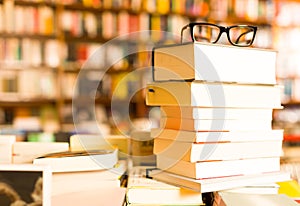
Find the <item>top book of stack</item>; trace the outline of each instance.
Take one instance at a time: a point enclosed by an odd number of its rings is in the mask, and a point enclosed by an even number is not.
[[[152,53],[153,81],[159,81],[182,80],[194,80],[243,83],[256,84],[276,84],[276,64],[277,52],[270,49],[246,48],[225,45],[198,43],[192,43],[177,44],[154,47]]]

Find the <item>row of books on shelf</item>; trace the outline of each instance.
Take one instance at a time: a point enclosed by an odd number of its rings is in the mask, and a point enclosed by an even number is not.
[[[0,93],[3,101],[12,101],[23,100],[25,101],[37,99],[54,100],[57,98],[62,98],[70,101],[73,98],[80,100],[81,97],[99,98],[103,100],[107,99],[108,101],[113,96],[115,100],[128,100],[134,91],[138,91],[140,87],[143,88],[143,84],[142,80],[149,79],[150,74],[134,73],[129,73],[126,71],[109,74],[98,70],[83,70],[79,73],[75,72],[67,72],[62,75],[63,79],[63,86],[61,89],[61,97],[58,96],[58,87],[59,83],[57,79],[57,74],[55,71],[44,69],[27,69],[23,70],[4,70],[0,71],[1,76],[0,79]],[[135,98],[134,101],[141,101]],[[27,82],[29,78],[31,82]],[[105,101],[101,102],[105,104]]]
[[[105,0],[87,1],[67,0],[61,1],[59,2],[54,0],[46,1],[44,2],[56,4],[66,5],[66,8],[71,8],[79,4],[84,9],[92,8],[97,9],[118,9],[129,10],[133,12],[142,12],[140,11],[146,12],[162,14],[167,14],[170,12],[181,14],[188,13],[195,16],[200,16],[198,15],[204,16],[208,14],[209,8],[209,3],[204,1],[186,0],[182,1],[176,0],[169,1],[171,0],[158,1],[154,0],[139,0],[135,1]],[[34,1],[26,1],[29,2],[36,2]]]
[[[7,0],[2,2],[4,3],[0,5],[0,32],[11,33],[30,34],[53,35],[55,34],[55,28],[56,30],[55,23],[54,11],[52,8],[45,6],[33,7],[35,6],[28,6],[26,7],[18,5],[14,5],[14,1]]]
[[[6,1],[0,8],[0,15],[2,22],[0,20],[0,32],[11,34],[17,34],[24,35],[28,34],[51,35],[55,35],[58,29],[65,32],[68,36],[98,38],[108,39],[131,32],[136,32],[140,30],[166,30],[173,33],[180,34],[180,28],[189,21],[186,17],[178,15],[162,16],[158,16],[145,13],[137,14],[131,14],[125,10],[117,13],[108,11],[106,11],[99,13],[84,11],[69,10],[63,11],[59,16],[54,16],[54,11],[52,8],[44,6],[34,7],[13,5],[11,1]],[[57,18],[61,21],[60,25],[55,25],[55,19]],[[148,38],[141,35],[139,39],[146,39]],[[164,39],[163,35],[156,40]],[[150,38],[151,33],[149,33]]]
[[[181,1],[179,0],[166,0],[162,1],[150,0],[126,1],[115,0],[113,1],[106,0],[102,1],[99,0],[95,1],[86,1],[66,0],[62,2],[51,1],[54,3],[60,3],[64,5],[71,5],[82,4],[82,6],[87,8],[112,9],[125,9],[137,12],[145,11],[146,12],[162,14],[174,13],[179,14],[187,14],[187,13],[191,16],[200,16],[204,17],[209,15],[217,19],[225,18],[229,15],[240,17],[253,21],[259,19],[272,20],[275,14],[276,7],[275,2],[271,1],[266,2],[266,1],[257,0],[237,1],[230,0],[222,1],[208,1],[200,0],[202,1],[188,0]]]
[[[276,48],[279,52],[278,57],[278,61],[277,66],[278,64],[277,73],[278,77],[285,78],[295,77],[299,76],[300,67],[297,58],[299,56],[299,52],[297,48],[299,47],[299,43],[297,40],[297,38],[300,32],[299,33],[299,28],[294,27],[290,28],[282,27],[284,28],[278,28],[278,31],[275,36],[274,39],[277,43],[275,44]]]
[[[28,140],[29,141],[44,141],[51,142],[56,140],[56,134],[59,130],[59,118],[57,110],[55,105],[48,101],[37,100],[37,103],[30,103],[35,106],[29,106],[10,108],[11,105],[6,108],[1,108],[0,112],[1,116],[0,121],[1,127],[0,134],[9,134],[16,135],[18,141]],[[26,104],[25,100],[22,104]]]
[[[285,27],[286,26],[299,26],[299,18],[297,10],[298,10],[300,6],[299,2],[291,1],[281,1],[279,2],[278,3],[278,11],[276,20],[276,24],[279,26]]]
[[[6,39],[1,39],[0,43],[1,51],[0,56],[0,60],[4,66],[2,68],[13,68],[36,67],[44,65],[50,67],[57,67],[60,62],[60,58],[58,51],[60,51],[58,41],[54,40],[48,40],[42,43],[40,40],[34,39],[25,38],[21,39],[15,38],[10,38]]]
[[[291,103],[291,104],[295,103],[296,104],[300,102],[299,90],[300,82],[298,77],[294,77],[296,78],[292,78],[278,79],[278,83],[282,85],[284,88],[282,92],[282,102],[287,104]]]
[[[55,28],[49,29],[49,24],[53,25],[54,19],[53,14],[45,20],[37,15],[34,15],[34,21],[28,21],[31,22],[36,22],[29,26],[27,25],[26,18],[18,17],[27,12],[22,11],[33,9],[30,7],[25,7],[15,6],[19,9],[13,10],[15,12],[2,12],[12,17],[10,18],[4,16],[5,21],[0,31],[9,33],[22,35],[27,34],[55,34],[54,29],[63,31],[67,36],[66,40],[70,37],[89,37],[98,41],[102,41],[133,32],[148,30],[149,32],[145,32],[138,36],[138,39],[142,41],[147,40],[158,41],[166,39],[166,38],[178,40],[181,28],[189,22],[188,18],[182,15],[174,14],[163,16],[156,15],[143,12],[139,14],[133,14],[126,11],[116,12],[104,11],[100,13],[71,10],[63,11],[61,15],[55,18],[60,18],[61,24],[56,26]],[[262,26],[260,34],[258,39],[261,39],[256,43],[260,47],[272,47],[272,42],[268,41],[272,33],[270,28]],[[166,31],[158,33],[156,32],[151,32],[152,30]],[[128,38],[136,41],[136,36],[129,37]],[[53,12],[52,8],[46,8]],[[35,14],[35,12],[30,12],[31,14]],[[32,7],[37,10],[39,8]],[[9,25],[7,29],[5,25]],[[41,9],[44,9],[44,5]],[[10,21],[5,24],[6,21]],[[52,33],[49,32],[51,29]]]
[[[57,80],[53,71],[49,70],[38,70],[32,69],[34,70],[24,70],[18,71],[2,70],[1,72],[0,84],[0,88],[2,100],[13,101],[24,100],[32,98],[42,98],[51,100],[57,97]]]
[[[66,4],[71,4],[82,3],[83,6],[101,8],[102,6],[107,9],[111,8],[124,9],[124,12],[136,11],[163,14],[167,14],[171,13],[178,14],[188,14],[191,16],[200,16],[204,17],[211,16],[211,18],[218,20],[223,20],[228,17],[232,16],[250,21],[255,21],[260,19],[271,22],[274,18],[279,25],[297,25],[300,21],[294,13],[296,12],[299,5],[297,2],[280,2],[255,0],[239,1],[225,0],[227,1],[197,1],[191,0],[183,1],[173,0],[157,1],[153,0],[143,1],[142,0],[129,2],[111,1],[75,2],[61,3]],[[54,34],[55,32],[54,22],[55,18],[54,9],[48,6],[26,6],[14,5],[13,1],[6,0],[1,8],[1,14],[4,18],[2,31],[11,32],[37,33],[40,34]],[[98,20],[89,12],[84,12],[83,15],[78,15],[79,18],[86,19],[81,22],[89,21],[89,23],[84,26],[85,29],[92,37],[95,31],[91,31],[90,23]],[[31,18],[33,21],[26,22],[21,20]],[[69,19],[65,25],[69,25],[71,19],[66,17],[63,19]],[[70,13],[70,11],[66,11],[65,14]],[[58,4],[62,2],[54,2]],[[123,14],[121,19],[125,17]],[[18,21],[13,20],[18,18]],[[101,22],[105,23],[106,21]]]
[[[263,20],[267,22],[271,22],[275,17],[276,13],[276,3],[273,1],[251,0],[242,1],[240,0],[237,1],[233,0],[227,0],[223,1],[221,0],[217,0],[215,1],[210,1],[210,12],[209,16],[210,16],[215,19],[220,20],[225,19],[231,16],[249,21]]]
[[[297,11],[300,5],[299,2],[291,1],[279,1],[278,4],[278,11],[276,21],[276,25],[274,28],[274,38],[273,38],[275,42],[274,47],[279,51],[278,55],[277,68],[277,76],[282,79],[278,79],[280,84],[284,85],[285,89],[283,96],[283,102],[291,101],[295,102],[299,101],[299,97],[297,95],[297,88],[298,83],[297,76],[299,76],[299,71],[300,66],[297,57],[299,56],[299,52],[297,51],[299,47],[299,43],[297,40],[299,33],[299,16]]]
[[[123,35],[132,32],[137,32],[143,30],[159,30],[171,32],[179,35],[181,27],[185,25],[189,21],[186,17],[178,15],[160,16],[145,13],[135,14],[131,14],[126,11],[115,13],[107,11],[98,14],[90,12],[82,14],[82,11],[64,11],[61,18],[62,20],[62,31],[69,35],[76,37],[86,36],[91,38],[100,37],[104,39],[109,39],[115,37],[119,35]],[[139,36],[139,40],[146,40],[150,38],[157,41],[165,38],[168,36],[162,34],[160,37],[156,37],[149,32],[148,36]]]
[[[129,55],[128,52],[132,49],[128,43],[129,42],[115,42],[110,44],[92,43],[66,43],[62,44],[57,40],[50,40],[40,41],[36,39],[26,38],[9,38],[0,40],[0,46],[1,50],[0,55],[0,60],[2,68],[15,69],[24,69],[34,67],[34,68],[41,67],[41,68],[46,67],[56,68],[62,65],[67,70],[73,70],[78,71],[84,63],[86,63],[84,67],[88,69],[107,69],[112,67],[116,70],[120,70],[129,69],[129,67],[138,66],[145,66],[149,65],[150,59],[150,52],[149,45],[134,45],[136,48],[136,52]]]
[[[283,110],[279,110],[274,113],[274,118],[273,127],[276,128],[284,128],[285,134],[285,141],[288,142],[295,143],[299,140],[300,134],[299,130],[298,130],[300,122],[299,116],[300,110],[298,106],[294,107],[287,107]]]
[[[66,70],[78,70],[82,66],[86,69],[101,69],[106,70],[112,67],[115,70],[125,70],[129,71],[135,68],[149,66],[150,62],[151,44],[131,44],[125,41],[112,40],[114,41],[105,44],[97,43],[68,43],[64,46],[66,53],[64,56],[64,61],[63,65]],[[73,62],[77,63],[77,66],[72,65]],[[135,34],[134,37],[138,37]]]

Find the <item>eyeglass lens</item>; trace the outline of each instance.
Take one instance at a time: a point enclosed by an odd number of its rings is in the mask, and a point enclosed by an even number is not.
[[[211,25],[195,25],[193,29],[193,36],[195,41],[202,42],[215,43],[218,39],[220,32],[220,31],[219,27]]]
[[[242,46],[246,46],[251,44],[253,40],[254,36],[254,29],[250,27],[244,26],[234,26],[236,27],[231,27],[229,30],[229,35],[230,41],[234,44]]]

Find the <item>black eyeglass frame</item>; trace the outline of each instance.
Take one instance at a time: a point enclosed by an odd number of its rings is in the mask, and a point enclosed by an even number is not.
[[[230,43],[231,44],[235,46],[242,47],[248,47],[252,45],[256,36],[257,28],[256,26],[246,25],[235,25],[227,27],[222,26],[210,23],[204,22],[191,22],[183,27],[181,30],[181,44],[183,41],[183,33],[185,29],[190,28],[190,33],[192,41],[194,42],[196,41],[194,37],[194,26],[201,25],[206,25],[211,26],[218,27],[220,32],[217,38],[214,42],[209,42],[214,44],[217,43],[221,36],[223,32],[225,32],[227,36],[227,38]],[[253,37],[249,43],[245,45],[235,43],[231,41],[229,32],[231,28],[236,28],[238,27],[242,27],[251,28],[253,32]],[[242,36],[241,34],[240,37]]]

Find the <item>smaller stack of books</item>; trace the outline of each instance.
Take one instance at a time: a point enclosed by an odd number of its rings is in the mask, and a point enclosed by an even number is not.
[[[128,179],[126,197],[126,206],[142,206],[165,205],[182,205],[197,206],[204,205],[201,193],[174,186],[175,185],[168,184],[148,178],[146,177],[149,167],[145,166],[135,166],[129,170],[129,174]]]
[[[124,152],[127,147],[127,139],[120,137],[103,137],[99,135],[78,134],[70,137],[70,147],[67,151],[51,153],[43,155],[34,159],[33,162],[34,165],[48,165],[51,169],[52,173],[52,179],[51,183],[52,187],[51,196],[52,205],[96,205],[120,205],[124,203],[126,189],[123,186],[127,168],[127,161],[121,158],[120,151]]]
[[[161,106],[161,123],[160,128],[152,129],[151,135],[154,139],[154,153],[157,157],[157,167],[165,173],[169,173],[193,180],[218,179],[218,183],[226,182],[228,178],[237,177],[245,179],[238,184],[222,184],[228,186],[211,188],[205,192],[216,189],[226,189],[239,186],[288,180],[289,176],[285,174],[280,175],[280,158],[282,150],[283,130],[272,130],[272,115],[273,109],[281,109],[281,88],[277,85],[275,76],[276,52],[272,50],[266,50],[251,48],[242,48],[231,46],[197,43],[188,43],[157,47],[153,49],[153,82],[147,85],[146,103],[151,106]],[[265,178],[267,182],[261,180],[264,175],[270,175],[274,178]]]

